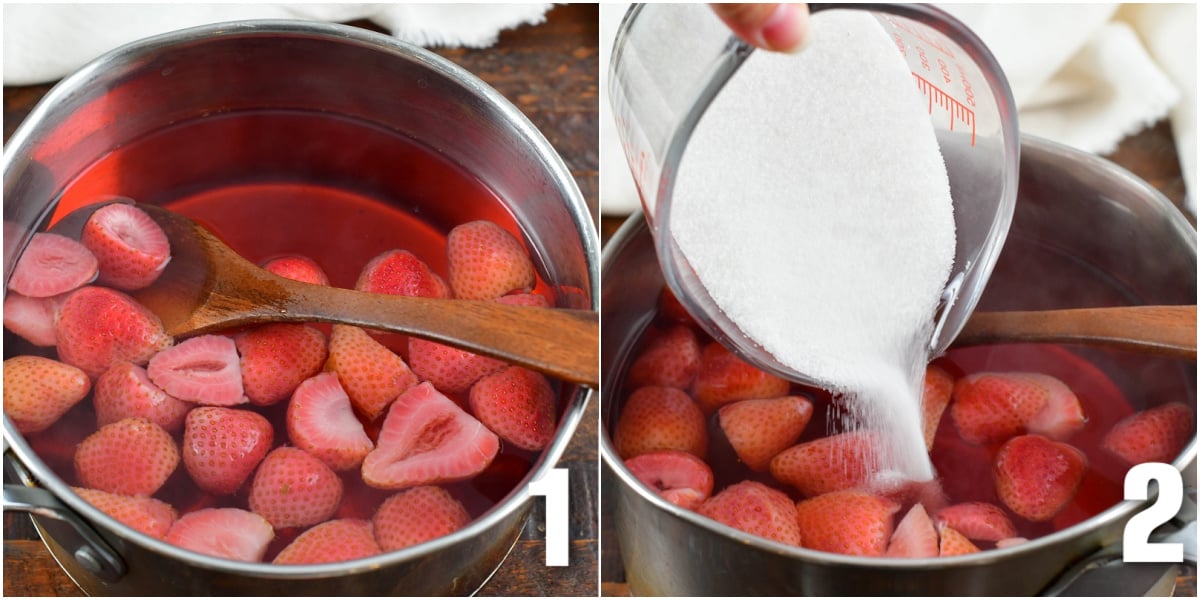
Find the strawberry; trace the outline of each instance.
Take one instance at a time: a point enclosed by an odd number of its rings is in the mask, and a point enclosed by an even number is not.
[[[514,293],[497,298],[493,301],[503,304],[545,308],[552,308],[551,300],[544,295],[530,292],[531,293]]]
[[[172,347],[159,352],[150,359],[147,369],[148,377],[166,392],[179,399],[203,405],[218,406],[231,406],[248,402],[244,392],[240,363],[235,343],[231,338],[221,335],[201,335],[184,341]]]
[[[261,516],[277,529],[292,527],[304,527],[328,520],[336,511],[343,496],[343,484],[340,478],[320,460],[304,451],[294,447],[282,446],[270,452],[262,461],[254,475],[251,485],[248,501],[250,509]]]
[[[1002,501],[1013,513],[1034,522],[1047,521],[1055,515],[1073,498],[1081,483],[1087,466],[1087,459],[1081,451],[1065,443],[1052,441],[1040,435],[1028,434],[1012,438],[1001,447],[994,460],[993,473],[997,493]]]
[[[129,495],[153,495],[175,470],[179,462],[179,451],[170,434],[157,424],[140,417],[131,417],[102,427],[79,444],[74,457],[75,471],[81,486],[107,492]]]
[[[672,321],[692,326],[696,326],[693,318],[668,286],[663,286],[658,302],[658,308],[660,313]]]
[[[756,481],[745,480],[727,487],[704,502],[698,509],[699,514],[728,526],[747,533],[785,544],[800,546],[803,537],[797,522],[796,507],[786,494]]]
[[[899,505],[890,500],[859,491],[845,490],[822,495],[802,501],[796,505],[797,521],[804,546],[815,550],[861,556],[884,556],[893,532],[893,516],[899,509]]]
[[[62,295],[45,298],[31,298],[11,291],[4,297],[3,310],[3,326],[35,346],[52,347],[57,344],[56,326],[62,303],[66,300],[66,295]]]
[[[667,450],[640,454],[624,462],[626,468],[645,485],[653,490],[669,502],[687,510],[696,510],[710,497],[714,482],[712,470],[705,462],[687,452]]]
[[[215,495],[229,495],[236,492],[259,464],[273,445],[274,432],[268,420],[260,414],[248,410],[223,407],[198,407],[188,412],[185,423],[182,452],[185,469],[199,488]]]
[[[1060,380],[1051,376],[1038,373],[1026,373],[1024,376],[1041,385],[1047,394],[1046,406],[1025,423],[1026,432],[1042,435],[1063,442],[1086,425],[1086,418],[1080,401],[1074,393]]]
[[[375,446],[354,413],[350,400],[334,373],[325,372],[306,380],[298,386],[287,408],[286,423],[289,438],[295,446],[311,454],[337,472],[357,467]]]
[[[935,365],[928,365],[926,369],[922,398],[923,430],[927,451],[932,451],[935,436],[942,416],[951,398],[954,388],[954,379],[943,369]]]
[[[236,508],[206,508],[185,514],[172,525],[164,541],[194,552],[220,558],[249,562],[260,562],[274,536],[274,530],[264,518],[252,512]]]
[[[500,371],[508,365],[503,361],[419,338],[409,338],[409,356],[413,372],[422,379],[430,381],[437,389],[453,394],[465,392],[477,381],[487,375]]]
[[[1102,447],[1130,464],[1149,462],[1169,463],[1175,459],[1191,439],[1195,425],[1195,410],[1180,402],[1170,402],[1129,416],[1116,424],[1104,437]]]
[[[262,264],[263,269],[285,278],[306,283],[329,286],[330,282],[328,277],[324,271],[317,263],[308,257],[297,255],[289,255],[271,259]]]
[[[337,519],[321,523],[305,531],[278,553],[271,563],[276,564],[315,564],[345,561],[368,557],[381,553],[381,549],[375,540],[372,525],[369,521],[358,519]]]
[[[936,513],[937,524],[950,527],[964,535],[970,539],[995,542],[1007,538],[1015,537],[1017,533],[1014,524],[999,506],[985,502],[965,502],[943,508]]]
[[[536,271],[527,251],[519,240],[495,223],[481,220],[459,225],[452,229],[447,238],[447,250],[449,281],[455,297],[470,300],[483,300],[496,298],[515,291],[529,292],[536,284]]]
[[[703,460],[707,452],[708,436],[704,414],[686,393],[674,388],[660,387],[644,387],[636,390],[628,397],[618,419],[613,440],[615,448],[620,456],[627,460],[640,454],[662,450],[676,450],[688,452]]]
[[[93,401],[96,412],[98,427],[129,417],[143,417],[159,425],[169,432],[178,431],[183,425],[185,416],[193,405],[173,397],[154,384],[149,378],[144,368],[128,362],[122,362],[110,368],[96,381]]]
[[[470,520],[470,516],[464,506],[446,490],[440,487],[427,485],[412,488],[390,496],[378,507],[372,519],[376,540],[383,551],[388,552],[411,546],[453,533],[466,525]]]
[[[423,382],[402,393],[390,407],[379,434],[376,447],[364,460],[361,471],[364,482],[373,487],[384,489],[397,489],[419,485],[463,480],[477,475],[491,464],[499,450],[499,438],[476,419],[461,409],[456,403],[440,393],[428,382]]]
[[[949,526],[944,525],[940,527],[939,556],[944,557],[975,553],[981,550],[970,541],[966,536]]]
[[[553,437],[556,423],[555,393],[547,378],[541,374],[518,366],[511,366],[482,378],[471,387],[469,397],[471,411],[477,419],[507,442],[523,449],[537,451],[546,447]]]
[[[369,261],[362,271],[355,285],[355,289],[366,292],[415,297],[440,298],[451,298],[450,286],[438,275],[431,270],[428,264],[407,250],[393,249],[378,255]]]
[[[244,392],[252,404],[263,406],[271,405],[289,397],[300,383],[320,372],[327,359],[328,347],[324,334],[310,325],[280,323],[259,326],[239,333],[233,338],[240,356],[240,369]]]
[[[1012,537],[996,541],[996,549],[1002,549],[1026,543],[1030,540],[1026,538],[1022,537]]]
[[[899,558],[931,558],[939,555],[939,544],[938,535],[933,523],[922,504],[916,502],[896,526],[892,534],[886,551],[885,556]]]
[[[87,286],[74,291],[63,302],[56,326],[57,350],[62,361],[79,367],[91,377],[97,377],[111,366],[125,361],[144,366],[157,352],[171,346],[173,340],[164,330],[160,319],[124,293],[97,286]]]
[[[867,431],[854,431],[820,438],[794,446],[783,451],[770,460],[769,469],[775,479],[795,488],[803,494],[810,497],[858,487],[866,483],[877,467],[875,452],[876,443],[875,434]]]
[[[710,414],[722,405],[742,399],[767,398],[781,397],[787,394],[790,387],[789,382],[752,366],[716,342],[711,342],[702,350],[698,374],[692,386],[692,395],[705,414]]]
[[[112,493],[92,489],[73,487],[72,490],[83,499],[114,519],[139,532],[157,539],[163,539],[177,517],[175,509],[163,501],[145,496],[132,496]]]
[[[81,241],[96,257],[99,263],[99,283],[124,290],[137,290],[148,286],[156,280],[171,258],[170,244],[164,231],[147,213],[132,204],[113,203],[96,210],[87,221],[81,235]]]
[[[35,356],[17,356],[3,361],[3,408],[19,432],[36,433],[48,428],[86,396],[91,388],[91,382],[86,373],[76,367],[47,358]]]
[[[98,263],[96,258],[85,246],[74,240],[54,233],[35,233],[14,266],[8,284],[8,289],[24,296],[35,298],[44,298],[67,293],[94,281],[98,274]]]
[[[722,406],[718,411],[720,427],[739,458],[752,470],[758,472],[766,471],[772,458],[798,440],[812,416],[813,406],[809,400],[801,396],[785,396],[781,398],[744,400]]]
[[[374,339],[362,328],[346,325],[333,325],[329,343],[329,351],[325,369],[336,373],[340,382],[357,412],[372,422],[381,415],[395,398],[418,382],[417,377],[402,358]]]
[[[701,349],[696,335],[692,329],[684,325],[675,325],[664,331],[649,343],[634,360],[630,367],[626,382],[631,387],[660,386],[677,388],[687,390],[696,376],[700,363]]]
[[[1011,373],[978,373],[964,377],[956,382],[953,394],[953,402],[950,407],[952,419],[961,437],[972,443],[985,445],[1005,440],[1024,431],[1027,423],[1042,411],[1047,405],[1049,395],[1042,380],[1031,378],[1027,374]]]

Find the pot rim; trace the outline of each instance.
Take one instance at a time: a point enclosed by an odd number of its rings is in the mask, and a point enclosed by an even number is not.
[[[601,432],[599,441],[601,458],[625,487],[660,510],[676,518],[758,550],[818,565],[842,567],[866,567],[909,571],[918,570],[937,570],[949,567],[975,567],[1000,562],[1017,555],[1065,542],[1112,524],[1128,520],[1134,512],[1154,501],[1121,501],[1089,519],[1059,531],[1010,547],[963,555],[927,559],[864,557],[838,554],[798,547],[751,535],[670,503],[643,483],[627,469],[613,446],[608,426],[609,415],[604,409],[616,407],[601,397]],[[1180,211],[1156,189],[1129,171],[1101,157],[1049,140],[1026,134],[1021,134],[1022,153],[1029,150],[1036,154],[1046,153],[1061,156],[1087,166],[1097,176],[1136,192],[1157,210],[1196,247],[1197,233]],[[649,230],[643,212],[637,211],[629,216],[605,246],[601,259],[601,274],[608,272],[617,256],[636,235]],[[1196,465],[1197,441],[1195,435],[1172,464],[1181,473]],[[618,390],[610,377],[602,381],[602,389]],[[617,357],[626,361],[628,348]]]
[[[561,191],[565,206],[575,225],[587,263],[592,310],[598,310],[599,274],[599,241],[592,219],[577,183],[559,154],[533,123],[502,94],[464,68],[419,46],[362,28],[341,24],[293,19],[256,19],[213,23],[168,32],[137,40],[107,52],[56,83],[14,132],[4,150],[0,167],[5,175],[26,150],[37,125],[44,121],[51,109],[116,65],[154,54],[160,47],[231,37],[252,37],[311,38],[353,45],[418,64],[461,85],[496,110],[514,129],[518,137],[531,146]],[[81,498],[34,453],[7,415],[3,415],[5,456],[11,452],[39,484],[81,516],[87,524],[99,524],[124,539],[184,563],[216,571],[269,579],[288,580],[335,577],[407,562],[464,542],[499,524],[532,502],[528,484],[546,475],[560,461],[596,391],[577,385],[559,420],[557,434],[528,473],[507,496],[463,528],[451,534],[410,547],[352,561],[307,565],[279,565],[228,560],[189,551],[136,531],[99,510]]]

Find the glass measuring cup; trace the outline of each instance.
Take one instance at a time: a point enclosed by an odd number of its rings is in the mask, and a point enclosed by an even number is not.
[[[865,10],[875,17],[913,72],[913,93],[925,98],[949,179],[956,231],[955,259],[935,315],[935,326],[927,348],[930,359],[944,352],[964,325],[982,293],[1008,231],[1016,198],[1019,152],[1016,108],[1007,82],[996,61],[979,38],[946,12],[924,5],[848,4],[809,4],[812,13],[835,9]],[[648,4],[633,6],[622,21],[614,46],[610,74],[610,98],[624,150],[654,237],[657,255],[667,284],[700,325],[717,340],[757,366],[794,381],[816,383],[783,364],[749,337],[715,304],[670,233],[671,199],[679,164],[694,129],[711,102],[754,49],[731,33],[705,4]]]

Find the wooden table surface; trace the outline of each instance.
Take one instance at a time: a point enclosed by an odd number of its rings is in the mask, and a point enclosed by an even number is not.
[[[552,8],[545,23],[502,32],[497,44],[487,49],[433,49],[489,83],[527,115],[562,156],[586,199],[594,219],[598,220],[598,6],[574,4]],[[546,567],[542,502],[536,502],[534,512],[512,553],[479,593],[486,596],[596,596],[598,592],[598,465],[597,446],[598,400],[592,400],[559,466],[570,469],[570,567]],[[3,591],[6,596],[58,596],[83,595],[47,552],[25,514],[6,513],[4,517],[4,574]],[[5,88],[3,96],[5,141],[51,85]],[[373,29],[368,22],[352,24]]]

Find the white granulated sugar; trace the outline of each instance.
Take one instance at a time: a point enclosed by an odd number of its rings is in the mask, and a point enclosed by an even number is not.
[[[797,56],[755,51],[724,88],[698,124],[679,165],[672,201],[670,232],[714,301],[743,331],[784,364],[841,395],[850,423],[891,433],[892,447],[881,451],[884,468],[921,482],[933,477],[921,432],[920,393],[932,318],[955,257],[955,230],[948,178],[929,117],[907,64],[872,15],[856,11],[830,11],[813,15],[810,45]]]

